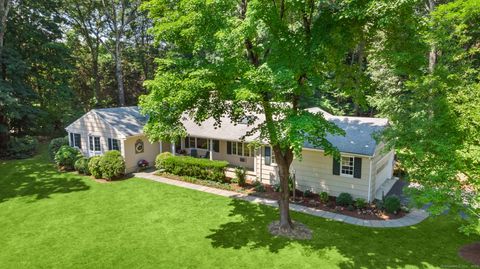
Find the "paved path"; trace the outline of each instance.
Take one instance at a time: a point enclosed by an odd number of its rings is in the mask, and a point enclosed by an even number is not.
[[[428,213],[420,209],[414,209],[404,217],[392,220],[366,220],[326,211],[295,204],[290,204],[290,209],[294,211],[300,212],[311,215],[325,218],[360,226],[381,228],[390,227],[401,227],[414,225],[419,223],[428,217]],[[167,184],[205,192],[218,195],[270,206],[274,207],[278,207],[277,201],[269,199],[252,196],[246,194],[209,187],[171,179],[155,175],[151,172],[140,172],[134,174],[136,177],[143,178]]]

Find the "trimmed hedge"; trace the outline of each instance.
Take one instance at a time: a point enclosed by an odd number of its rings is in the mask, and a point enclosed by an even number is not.
[[[89,159],[85,157],[81,157],[83,158],[80,158],[76,161],[74,166],[75,170],[79,172],[81,174],[89,175],[90,174],[88,165],[89,163]]]
[[[55,156],[59,149],[63,146],[68,146],[69,144],[69,142],[68,137],[58,137],[60,138],[55,138],[50,141],[48,148],[48,152],[51,159],[52,160],[54,160]]]
[[[171,152],[164,152],[159,154],[158,154],[155,161],[155,166],[157,170],[163,169],[163,162],[165,159],[170,157],[173,156]]]
[[[74,165],[77,160],[82,157],[82,156],[81,152],[77,149],[66,145],[63,145],[58,151],[55,155],[55,162],[59,168],[62,168],[66,170],[74,170]]]
[[[120,152],[116,150],[110,150],[112,151],[107,151],[101,158],[99,162],[101,173],[103,178],[110,180],[123,176],[125,171],[125,162]]]
[[[101,178],[102,178],[102,173],[100,165],[101,156],[94,156],[89,159],[88,167],[91,174],[93,176],[98,179]]]
[[[195,158],[187,156],[169,156],[164,158],[159,158],[161,154],[157,157],[157,161],[161,159],[161,163],[156,163],[156,167],[160,167],[166,170],[165,172],[181,176],[189,176],[204,180],[209,180],[213,181],[222,182],[225,180],[225,176],[224,172],[229,162],[223,161],[217,161],[205,159]]]

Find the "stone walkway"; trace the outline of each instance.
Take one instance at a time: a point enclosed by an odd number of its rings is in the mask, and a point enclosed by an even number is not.
[[[402,218],[391,220],[365,220],[331,212],[295,204],[290,204],[290,209],[294,211],[347,223],[360,226],[381,228],[390,227],[401,227],[414,225],[419,223],[428,217],[428,213],[420,209],[414,209]],[[274,207],[278,207],[278,204],[276,200],[252,196],[232,191],[223,190],[171,179],[155,175],[151,172],[141,172],[133,174],[137,177],[143,178],[167,184],[218,195],[270,206]]]

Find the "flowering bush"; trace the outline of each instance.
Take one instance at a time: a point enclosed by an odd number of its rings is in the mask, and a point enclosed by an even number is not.
[[[138,167],[141,168],[145,168],[149,166],[149,162],[145,160],[139,160],[137,164]]]

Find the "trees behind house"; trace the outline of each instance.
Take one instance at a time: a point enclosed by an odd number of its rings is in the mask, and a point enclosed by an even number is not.
[[[417,202],[433,202],[431,209],[437,214],[447,208],[465,212],[472,221],[465,231],[479,231],[480,134],[479,37],[480,3],[476,0],[374,1],[250,0],[201,1],[197,0],[150,0],[141,9],[139,0],[0,0],[0,155],[5,152],[10,136],[40,135],[62,136],[64,127],[81,114],[93,108],[136,104],[139,96],[147,93],[143,84],[147,79],[149,95],[143,98],[143,103],[152,120],[147,129],[152,138],[185,135],[178,121],[182,111],[195,110],[194,116],[198,121],[228,113],[234,120],[240,120],[244,111],[260,112],[267,119],[257,130],[261,137],[272,144],[284,184],[292,158],[299,155],[304,138],[336,154],[324,138],[326,133],[339,131],[319,116],[308,113],[303,108],[317,105],[333,113],[362,116],[384,116],[390,118],[391,126],[383,137],[389,146],[396,146],[398,159],[409,180],[424,186],[415,195]],[[282,224],[288,228],[287,197],[282,195]],[[159,115],[158,110],[169,111]]]

